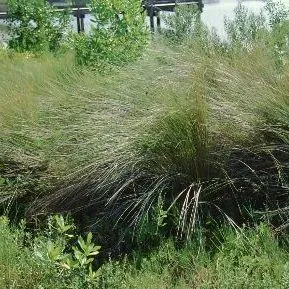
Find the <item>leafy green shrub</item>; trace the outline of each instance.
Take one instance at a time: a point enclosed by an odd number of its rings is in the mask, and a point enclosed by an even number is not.
[[[260,33],[265,27],[266,20],[263,14],[257,15],[251,12],[247,8],[240,4],[239,4],[234,11],[234,15],[233,19],[225,18],[225,28],[228,38],[229,42],[234,45],[239,45],[249,49],[253,42],[255,41],[260,37]]]
[[[29,242],[29,235],[25,233],[24,225],[22,224],[19,229],[9,227],[9,220],[5,217],[0,217],[0,288],[12,288],[16,286],[19,288],[39,288],[38,285],[42,284],[48,287],[54,285],[54,288],[62,288],[60,278],[55,278],[57,273],[55,266],[50,263],[45,264],[45,263],[38,262],[36,256],[30,252],[32,251],[23,245],[24,241]]]
[[[76,59],[79,64],[104,69],[110,65],[121,65],[133,60],[137,57],[141,55],[142,51],[148,40],[148,34],[144,22],[144,14],[141,13],[141,6],[139,1],[119,0],[108,1],[106,0],[91,0],[91,11],[93,26],[87,36],[83,34],[75,36],[75,40],[74,44],[76,53]]]
[[[69,26],[70,20],[69,15],[66,11],[54,13],[51,5],[46,0],[7,0],[8,10],[8,21],[10,41],[9,42],[9,47],[19,52],[28,51],[36,53],[48,51],[56,51],[65,37],[65,33]]]
[[[288,8],[281,2],[279,1],[268,0],[266,4],[265,9],[267,12],[269,16],[269,23],[271,27],[272,27],[281,23],[284,21],[288,20],[289,12]]]
[[[269,19],[268,24],[271,30],[267,41],[269,46],[273,52],[276,60],[277,65],[282,66],[286,63],[286,55],[288,58],[288,54],[289,46],[288,47],[289,39],[289,11],[284,4],[280,2],[268,1],[265,6],[265,10],[267,13]]]
[[[74,225],[62,216],[57,215],[49,218],[48,229],[39,233],[35,238],[26,230],[24,222],[20,223],[20,228],[10,228],[9,221],[6,217],[0,217],[0,284],[1,288],[11,288],[11,286],[17,286],[17,288],[55,288],[59,289],[63,288],[90,288],[98,281],[99,273],[92,268],[92,263],[95,257],[99,252],[100,247],[93,244],[91,232],[84,240],[81,236],[73,236]],[[74,242],[76,238],[76,244],[71,246]]]
[[[88,233],[87,238],[84,240],[81,236],[75,236],[72,231],[75,226],[61,215],[56,215],[49,218],[49,229],[46,233],[46,235],[40,235],[40,237],[35,239],[34,252],[41,262],[51,262],[57,266],[59,270],[59,274],[65,270],[67,270],[66,274],[67,278],[72,275],[77,275],[83,284],[97,281],[98,273],[92,269],[92,264],[95,256],[99,254],[100,246],[96,246],[92,241],[92,232]],[[76,237],[77,237],[77,245],[71,247],[71,241]]]
[[[268,1],[265,6],[264,10],[258,15],[251,12],[247,8],[240,4],[235,10],[233,19],[225,18],[225,28],[228,38],[228,42],[229,50],[232,55],[234,49],[236,51],[239,49],[251,50],[253,45],[263,45],[263,49],[266,49],[275,59],[276,64],[280,67],[284,65],[285,60],[284,56],[286,55],[288,50],[289,16],[289,11],[284,4],[280,2]]]
[[[173,39],[178,40],[183,40],[190,37],[195,38],[201,36],[202,32],[203,32],[204,26],[201,21],[201,13],[197,5],[177,5],[175,9],[175,13],[164,17],[165,27],[163,31],[165,35]]]

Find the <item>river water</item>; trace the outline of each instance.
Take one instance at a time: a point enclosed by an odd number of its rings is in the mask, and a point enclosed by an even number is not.
[[[210,28],[214,27],[219,35],[223,38],[225,37],[224,22],[224,16],[232,18],[234,14],[234,10],[240,2],[246,7],[255,13],[260,13],[265,4],[265,2],[261,0],[218,0],[205,0],[204,3],[204,9],[202,15],[202,19],[205,24]],[[89,27],[91,26],[91,23],[89,15],[86,15],[85,20],[85,31],[89,31]],[[76,22],[75,18],[72,18],[72,26],[75,31],[76,29]],[[289,0],[282,0],[280,1],[289,7]],[[2,38],[0,34],[0,41],[6,38],[2,32]],[[1,21],[0,23],[0,31],[1,29]]]
[[[243,5],[247,7],[251,10],[256,13],[260,13],[261,9],[264,7],[265,3],[261,0],[254,0],[256,1],[249,0],[245,1],[235,0],[204,0],[204,9],[202,15],[202,19],[205,24],[210,28],[214,27],[221,36],[225,36],[224,25],[224,17],[233,17],[234,13],[234,9],[237,7],[238,3],[242,3]],[[89,31],[90,23],[90,17],[86,15],[85,22],[85,31]],[[76,20],[73,23],[73,27],[76,31]],[[283,0],[284,3],[287,2],[289,7],[289,0]],[[149,18],[147,18],[147,24],[149,24]],[[168,12],[163,12],[163,14],[170,13]],[[161,22],[162,26],[164,24]]]
[[[255,13],[260,13],[266,2],[260,1],[250,1],[224,0],[220,0],[215,3],[211,3],[205,4],[204,9],[202,15],[202,19],[205,24],[210,28],[215,28],[218,34],[223,38],[225,37],[225,32],[224,21],[225,17],[233,18],[234,14],[234,10],[240,2],[251,11]],[[289,4],[289,0],[288,0],[288,4]]]
[[[205,4],[203,13],[202,14],[202,19],[205,24],[210,28],[215,28],[220,36],[223,38],[225,37],[224,18],[226,17],[233,18],[234,14],[234,10],[238,4],[242,3],[242,5],[246,7],[251,11],[257,14],[259,14],[264,7],[267,1],[258,0],[260,1],[248,0],[210,0],[206,0],[207,4]],[[280,0],[274,2],[282,2],[285,6],[289,8],[289,0]]]

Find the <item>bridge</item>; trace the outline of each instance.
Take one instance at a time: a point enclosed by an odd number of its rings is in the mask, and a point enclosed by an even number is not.
[[[200,10],[201,11],[202,11],[204,6],[203,1],[204,0],[146,0],[142,2],[143,7],[147,12],[150,19],[150,27],[152,32],[156,31],[155,30],[155,24],[154,17],[158,18],[157,19],[157,25],[159,28],[161,23],[160,16],[160,12],[163,11],[174,11],[175,7],[178,5],[197,5]]]
[[[156,17],[157,21],[157,26],[160,27],[160,11],[173,11],[177,5],[197,5],[202,12],[203,6],[204,8],[203,0],[142,0],[142,6],[144,10],[148,15],[150,19],[150,27],[152,32],[156,31],[155,30],[155,22],[154,18]],[[77,23],[77,29],[79,33],[84,31],[84,21],[85,15],[90,13],[89,1],[85,0],[75,0],[73,4],[68,4],[67,1],[59,0],[47,0],[54,8],[54,12],[60,12],[66,9],[70,10],[72,15],[76,17]],[[5,4],[4,5],[5,0],[0,0],[0,19],[7,19],[7,8]]]

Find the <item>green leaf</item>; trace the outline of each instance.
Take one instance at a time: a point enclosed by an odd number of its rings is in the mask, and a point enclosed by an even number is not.
[[[87,244],[90,244],[92,240],[92,234],[90,231],[87,236]]]
[[[78,243],[82,250],[85,251],[86,248],[86,244],[84,240],[80,235],[78,238]]]

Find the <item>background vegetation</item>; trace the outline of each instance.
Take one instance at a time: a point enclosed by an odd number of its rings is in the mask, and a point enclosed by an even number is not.
[[[132,256],[121,261],[111,260],[107,262],[98,269],[92,279],[91,274],[83,275],[83,268],[79,266],[73,269],[60,265],[59,261],[52,258],[52,241],[57,243],[59,237],[52,237],[42,232],[33,242],[23,227],[17,229],[9,227],[7,219],[1,218],[0,244],[0,284],[2,288],[52,288],[185,288],[255,288],[288,288],[288,238],[277,240],[271,230],[265,224],[257,228],[239,230],[238,234],[230,228],[220,228],[214,241],[215,245],[211,244],[209,249],[205,247],[206,242],[202,240],[201,244],[194,242],[184,248],[177,248],[173,242],[169,240],[163,242],[158,249],[150,253],[135,252]],[[29,246],[23,247],[23,242],[27,242],[29,240]]]
[[[4,288],[19,287],[70,288],[212,288],[288,288],[288,248],[286,232],[288,225],[288,121],[289,117],[288,86],[288,11],[278,4],[269,1],[262,15],[255,16],[241,6],[237,7],[235,20],[226,20],[227,41],[221,40],[203,25],[196,10],[182,8],[167,20],[168,29],[153,37],[146,50],[147,32],[129,13],[117,13],[122,10],[135,11],[136,5],[118,1],[113,8],[104,1],[92,4],[95,18],[100,20],[90,34],[75,36],[64,46],[70,48],[60,55],[37,53],[42,49],[23,49],[2,49],[0,55],[1,68],[6,72],[0,75],[0,147],[0,197],[2,213],[10,217],[1,219],[0,246],[11,242],[11,249],[6,248],[0,255]],[[68,213],[75,219],[76,231],[70,220],[60,216]],[[23,216],[27,219],[27,225],[15,226]],[[108,40],[111,44],[111,50],[105,49]],[[46,216],[57,214],[49,219],[46,226]]]
[[[8,9],[7,14],[10,40],[9,41],[9,46],[13,49],[19,52],[29,51],[34,52],[56,51],[65,37],[65,32],[68,28],[70,24],[70,19],[67,11],[57,13],[53,13],[53,7],[47,1],[39,0],[30,0],[26,1],[12,0],[7,0],[7,7]]]
[[[92,67],[98,67],[102,70],[107,70],[107,66],[112,65],[122,65],[134,60],[143,53],[143,48],[146,46],[148,38],[148,32],[144,23],[145,15],[142,11],[139,1],[124,1],[114,0],[109,2],[105,0],[100,1],[92,0],[90,4],[91,8],[91,20],[94,24],[88,34],[81,34],[74,37],[74,46],[77,62],[80,64]]]

